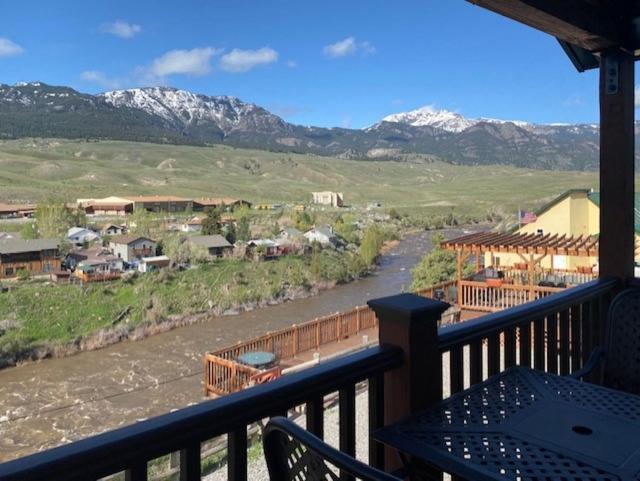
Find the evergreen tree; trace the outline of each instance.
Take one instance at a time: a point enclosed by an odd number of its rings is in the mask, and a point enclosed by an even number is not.
[[[237,236],[237,240],[243,241],[245,242],[249,240],[251,236],[249,219],[246,217],[241,217],[238,222]]]
[[[205,218],[202,222],[202,235],[212,235],[221,233],[220,218],[220,213],[218,209],[213,209],[209,208],[211,209],[207,209]]]

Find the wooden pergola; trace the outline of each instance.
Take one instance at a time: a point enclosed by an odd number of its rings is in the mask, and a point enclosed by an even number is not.
[[[474,254],[476,261],[476,272],[480,271],[480,256],[486,253],[494,254],[501,253],[517,254],[527,267],[529,289],[533,290],[535,268],[545,257],[550,257],[553,267],[553,256],[597,257],[599,253],[599,247],[598,236],[571,236],[556,234],[532,234],[512,233],[478,232],[441,242],[441,247],[446,250],[455,251],[457,255],[456,268],[458,291],[460,290],[462,280],[463,264]]]
[[[600,184],[601,202],[600,206],[599,271],[601,277],[614,276],[625,280],[634,276],[634,91],[635,84],[634,62],[640,55],[640,31],[637,27],[640,16],[640,0],[466,0],[472,3],[552,35],[558,39],[562,47],[578,70],[582,71],[593,68],[599,68],[600,74],[599,96],[600,100]]]

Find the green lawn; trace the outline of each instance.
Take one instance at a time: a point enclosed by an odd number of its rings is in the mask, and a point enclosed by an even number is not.
[[[311,190],[343,190],[347,204],[362,206],[373,200],[379,201],[386,207],[417,209],[425,213],[456,212],[477,215],[492,209],[509,213],[519,208],[534,208],[568,188],[597,187],[597,174],[593,172],[551,172],[496,166],[482,167],[456,166],[440,162],[426,163],[375,161],[357,161],[307,155],[289,154],[230,148],[222,146],[196,147],[108,141],[94,142],[36,139],[24,139],[11,141],[0,141],[0,201],[36,201],[53,195],[70,201],[79,197],[154,193],[190,196],[228,196],[241,197],[256,202],[264,201],[294,203],[309,200]]]

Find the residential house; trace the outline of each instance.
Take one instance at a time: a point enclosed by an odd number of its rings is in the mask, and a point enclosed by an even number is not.
[[[251,202],[241,199],[237,199],[229,197],[223,197],[219,198],[199,198],[193,200],[193,210],[196,212],[205,212],[207,209],[224,207],[224,210],[232,211],[240,207],[251,207]]]
[[[20,271],[25,270],[31,275],[38,275],[52,272],[60,269],[61,265],[61,261],[59,249],[59,241],[56,239],[35,239],[31,240],[13,239],[0,240],[0,278],[11,278],[16,276]]]
[[[92,282],[112,280],[120,278],[123,270],[123,264],[122,259],[112,255],[106,255],[90,258],[81,261],[77,264],[73,275],[85,282]]]
[[[278,239],[292,241],[297,240],[301,240],[304,238],[304,234],[296,228],[291,227],[289,228],[285,228],[280,231],[278,235]]]
[[[32,217],[36,209],[36,205],[32,204],[10,204],[0,203],[0,218]]]
[[[202,219],[198,217],[193,217],[185,222],[180,227],[180,231],[190,233],[197,232],[202,232]]]
[[[124,271],[124,260],[110,252],[101,246],[97,246],[87,249],[72,249],[65,258],[64,262],[66,269],[75,270],[80,264],[102,266],[106,266],[98,270],[113,272]]]
[[[99,234],[90,229],[81,227],[73,227],[68,230],[67,235],[67,240],[71,243],[76,246],[82,246],[88,243],[101,242],[101,238]]]
[[[191,245],[205,247],[209,253],[211,255],[215,257],[221,257],[229,253],[233,250],[233,245],[228,242],[223,236],[215,234],[217,235],[198,235],[189,237],[187,240]]]
[[[336,207],[343,207],[343,193],[339,192],[323,191],[325,192],[312,192],[313,200],[313,204],[330,205]]]
[[[168,267],[170,264],[170,260],[168,256],[164,255],[148,257],[143,257],[140,261],[138,268],[139,272],[145,273],[155,271],[164,268]]]
[[[124,216],[133,212],[134,205],[132,201],[125,198],[112,196],[100,199],[77,199],[77,207],[85,211],[85,213],[89,215],[106,216]]]
[[[109,246],[113,253],[115,255],[122,259],[129,264],[138,262],[142,257],[151,257],[156,255],[157,245],[156,241],[143,236],[127,235],[123,235],[119,236],[114,236],[110,241]]]
[[[286,228],[280,231],[276,239],[276,241],[279,245],[282,254],[297,253],[304,253],[305,249],[305,238],[302,232],[296,228],[290,227],[291,228]]]
[[[126,226],[122,225],[112,224],[105,224],[101,230],[101,235],[106,236],[122,235],[126,233]]]
[[[303,234],[309,243],[317,242],[321,244],[323,247],[334,246],[337,244],[337,237],[334,233],[332,227],[328,225],[314,227]]]
[[[193,210],[194,206],[193,200],[171,195],[155,195],[151,196],[137,196],[127,197],[127,199],[133,203],[133,209],[144,209],[150,212],[165,212],[169,213],[191,211]]]
[[[515,232],[522,234],[536,234],[542,236],[561,236],[577,238],[581,236],[585,238],[598,236],[600,231],[599,218],[600,194],[589,189],[572,189],[564,192],[532,213],[521,217],[526,223],[521,222]],[[597,257],[586,257],[556,255],[543,258],[540,262],[540,266],[544,268],[565,269],[574,270],[580,268],[587,268],[597,265],[598,261]],[[485,257],[485,265],[500,266],[511,266],[523,263],[523,259],[517,253],[494,255],[487,253]],[[640,193],[636,193],[634,218],[636,243],[640,242]],[[640,262],[640,256],[636,255],[636,262]]]
[[[245,256],[254,260],[267,259],[272,259],[281,255],[280,245],[276,242],[270,239],[255,239],[249,241],[246,246]]]

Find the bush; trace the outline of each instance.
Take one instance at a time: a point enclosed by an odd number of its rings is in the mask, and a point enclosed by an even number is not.
[[[455,279],[457,274],[456,257],[456,253],[442,249],[440,245],[444,238],[441,234],[435,234],[432,238],[432,242],[434,246],[433,250],[422,258],[412,271],[413,280],[411,289],[416,290],[429,287],[443,282]],[[463,268],[463,276],[469,275],[473,273],[473,266],[466,264]]]

